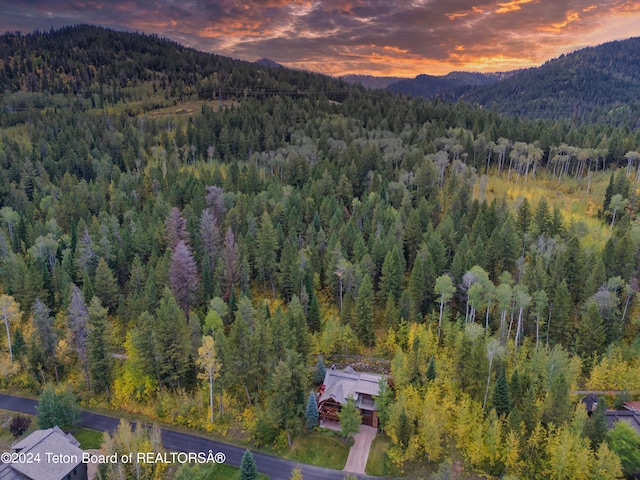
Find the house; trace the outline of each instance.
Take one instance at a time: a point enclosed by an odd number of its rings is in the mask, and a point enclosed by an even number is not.
[[[379,381],[385,375],[355,372],[351,366],[347,366],[344,370],[338,370],[334,367],[327,371],[324,382],[319,391],[318,405],[320,420],[328,420],[339,421],[337,414],[350,397],[354,399],[362,417],[362,424],[378,427],[378,420],[374,397],[379,395]]]
[[[13,453],[22,454],[19,461],[8,463],[0,463],[0,480],[88,480],[87,464],[83,462],[83,452],[79,447],[79,442],[70,434],[65,434],[58,426],[49,429],[36,431],[12,446]]]
[[[640,434],[640,412],[635,412],[628,409],[622,410],[608,410],[606,413],[606,417],[608,425],[610,429],[614,427],[615,423],[619,421],[625,421],[635,430]]]

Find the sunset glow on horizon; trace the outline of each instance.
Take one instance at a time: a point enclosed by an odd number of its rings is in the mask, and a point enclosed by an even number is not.
[[[412,77],[422,73],[439,75],[454,71],[505,71],[539,65],[564,53],[614,40],[640,36],[640,1],[616,0],[569,0],[561,2],[546,0],[416,0],[404,1],[354,0],[350,1],[260,0],[241,2],[230,0],[197,0],[177,3],[171,0],[102,0],[82,1],[16,0],[10,3],[0,0],[0,30],[28,32],[84,23],[120,30],[154,33],[199,50],[251,61],[266,57],[289,67],[305,69],[332,75],[357,74]]]

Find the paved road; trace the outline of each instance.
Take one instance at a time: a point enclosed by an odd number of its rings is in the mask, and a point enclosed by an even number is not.
[[[164,448],[169,451],[184,452],[223,452],[226,457],[225,463],[239,467],[245,448],[236,446],[164,428],[161,429]],[[307,465],[303,465],[259,452],[253,452],[259,471],[268,475],[271,480],[289,480],[293,468],[300,467],[305,480],[342,480],[345,474],[344,472],[331,469]],[[114,432],[120,420],[117,418],[81,410],[80,426],[100,431]],[[36,415],[37,401],[20,397],[0,394],[0,409],[14,411],[27,414]],[[381,477],[373,477],[359,474],[358,478],[362,480],[380,480]]]

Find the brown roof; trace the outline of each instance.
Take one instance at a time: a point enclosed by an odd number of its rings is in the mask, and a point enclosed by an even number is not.
[[[357,402],[359,407],[369,410],[375,410],[375,405],[373,401],[365,401],[365,395],[376,396],[379,394],[379,381],[384,375],[356,372],[349,366],[342,370],[327,370],[324,381],[325,388],[319,400],[320,403],[330,398],[341,404],[346,403],[347,398],[351,397]]]

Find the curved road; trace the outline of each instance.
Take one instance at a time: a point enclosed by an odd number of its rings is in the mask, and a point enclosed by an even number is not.
[[[182,452],[222,452],[226,457],[225,463],[235,466],[239,466],[245,449],[240,447],[168,429],[161,428],[162,438],[164,448],[169,451]],[[300,467],[305,480],[342,480],[347,473],[342,471],[302,464],[286,460],[259,452],[252,452],[254,456],[259,471],[268,475],[271,480],[289,480],[293,468]],[[85,411],[81,411],[79,426],[100,431],[114,432],[120,420],[117,418]],[[37,401],[15,396],[0,394],[0,409],[8,410],[37,416]],[[360,475],[356,478],[363,480],[379,480],[382,478]]]

